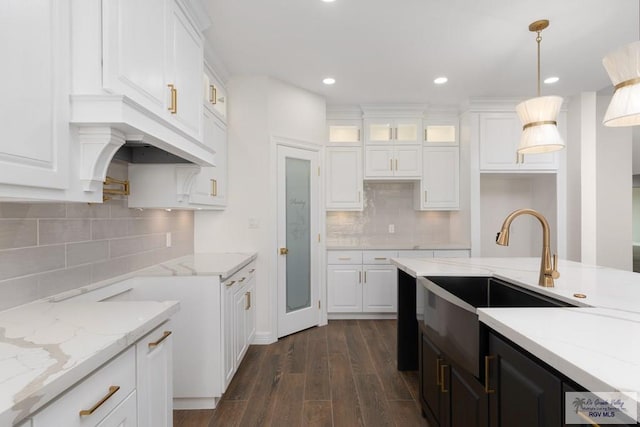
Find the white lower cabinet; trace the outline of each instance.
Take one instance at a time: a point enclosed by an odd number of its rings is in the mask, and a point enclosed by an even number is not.
[[[172,421],[168,424],[143,424],[136,418],[137,412],[136,401],[138,397],[138,393],[134,391],[108,415],[96,427],[127,427],[158,426],[168,426],[172,425]]]
[[[393,251],[330,251],[328,256],[327,277],[327,287],[328,313],[395,313],[397,309],[397,270],[390,262],[390,258],[397,256],[397,252]]]
[[[126,426],[135,426],[137,422],[136,395],[136,349],[134,345],[78,383],[32,417],[32,427],[49,427],[54,426],[77,427],[121,425]],[[120,406],[128,400],[130,402]],[[120,420],[120,424],[114,422]]]
[[[171,320],[147,335],[136,344],[137,372],[136,388],[138,396],[138,423],[139,427],[172,426],[173,414],[173,383],[172,379],[173,353],[173,341]]]

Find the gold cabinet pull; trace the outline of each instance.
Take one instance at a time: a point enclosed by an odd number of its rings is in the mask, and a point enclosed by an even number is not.
[[[440,382],[441,392],[443,393],[447,393],[448,391],[449,390],[445,388],[445,369],[449,367],[449,365],[443,364],[439,366],[441,367],[440,368],[441,384]]]
[[[361,191],[358,191],[358,202],[361,202]]]
[[[217,103],[217,89],[214,85],[210,85],[210,103],[214,105]]]
[[[231,281],[227,283],[226,282],[226,287],[230,287],[237,282],[235,281]]]
[[[396,157],[395,162],[395,170],[398,171],[398,160]]]
[[[90,408],[91,409],[80,410],[79,413],[80,416],[86,416],[91,415],[110,398],[120,389],[120,386],[110,386],[107,394]]]
[[[425,127],[424,132],[424,141],[427,141],[427,130]]]
[[[383,261],[383,260],[387,260],[387,258],[385,257],[375,257],[374,260]]]
[[[442,360],[441,358],[437,358],[436,361],[436,385],[439,386],[441,385],[440,373],[440,364]]]
[[[425,190],[424,193],[424,201],[426,204],[428,199],[427,196],[427,190]]]
[[[390,127],[389,130],[389,140],[393,140],[393,128]]]
[[[210,179],[211,185],[210,197],[214,197],[218,196],[217,187],[217,180],[215,179]]]
[[[351,257],[340,257],[337,259],[346,261],[351,260]]]
[[[279,251],[280,255],[287,255],[288,253],[288,249],[286,248],[280,248]]]
[[[170,331],[164,331],[163,334],[158,340],[154,342],[148,343],[148,348],[155,348],[171,335],[173,333]]]
[[[177,113],[177,90],[173,84],[169,84],[166,86],[168,86],[170,90],[171,100],[170,106],[168,109],[172,115]]]
[[[393,159],[390,159],[390,170],[393,171]]]
[[[257,270],[254,268],[252,269],[250,269],[249,272],[250,274],[255,272]]]
[[[490,362],[495,359],[495,356],[485,356],[485,382],[484,387],[486,395],[487,394],[491,394],[495,392],[495,390],[492,390],[490,387],[489,374],[490,376]]]
[[[245,281],[246,277],[242,277],[242,278],[238,280],[238,283],[241,283]]]
[[[246,292],[245,295],[246,301],[245,310],[249,310],[251,307],[251,292]]]
[[[368,282],[367,281],[367,271],[364,271],[364,283]]]
[[[359,142],[361,139],[361,131],[362,130],[358,129],[357,134],[357,141]]]

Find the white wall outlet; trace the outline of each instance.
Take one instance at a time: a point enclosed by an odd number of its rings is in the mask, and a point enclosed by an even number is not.
[[[258,229],[259,227],[259,220],[256,218],[249,218],[249,228],[252,229]]]
[[[171,247],[172,245],[172,236],[171,232],[167,232],[166,235],[166,247]]]
[[[395,224],[389,224],[388,227],[388,232],[391,234],[395,233]]]

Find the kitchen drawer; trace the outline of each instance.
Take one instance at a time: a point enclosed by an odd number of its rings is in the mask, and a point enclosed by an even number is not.
[[[468,250],[437,250],[435,251],[434,252],[434,258],[469,258],[470,256],[470,251]]]
[[[239,270],[226,280],[222,283],[227,287],[232,285],[237,284],[243,283],[251,279],[255,275],[256,269],[256,263],[257,262],[253,261]]]
[[[398,257],[401,258],[433,258],[434,256],[434,251],[432,250],[401,250],[403,251],[398,251]]]
[[[362,264],[363,256],[363,251],[328,251],[327,256],[327,264]]]
[[[109,414],[135,390],[136,374],[136,362],[135,345],[95,371],[32,417],[33,427],[47,426],[84,427],[96,425]],[[93,409],[91,414],[81,415],[80,411],[89,411]],[[119,387],[116,392],[115,387]]]
[[[362,264],[391,264],[390,259],[398,256],[398,251],[379,251],[363,251],[362,255],[363,259]]]

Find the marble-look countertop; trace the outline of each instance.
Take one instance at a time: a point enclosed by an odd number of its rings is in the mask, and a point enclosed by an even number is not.
[[[0,312],[0,426],[11,426],[35,411],[125,349],[166,320],[179,309],[179,302],[75,302],[71,301],[56,303],[39,301]]]
[[[143,269],[74,289],[46,298],[47,301],[54,302],[65,300],[71,298],[130,279],[137,277],[178,276],[220,276],[223,281],[257,258],[257,253],[196,253],[171,260]]]
[[[470,245],[463,243],[441,243],[413,245],[414,244],[404,244],[382,243],[378,244],[374,243],[365,243],[357,241],[337,242],[328,241],[326,245],[326,250],[410,250],[470,250]]]
[[[558,260],[559,278],[555,280],[555,288],[545,288],[538,286],[540,258],[425,258],[419,259],[395,258],[391,261],[400,269],[415,277],[426,276],[460,276],[495,277],[528,289],[579,306],[575,308],[483,308],[477,309],[479,320],[555,368],[587,389],[594,392],[620,391],[637,393],[635,400],[640,410],[640,345],[636,339],[640,334],[640,274],[564,260]],[[584,294],[587,298],[577,298],[573,294]]]

